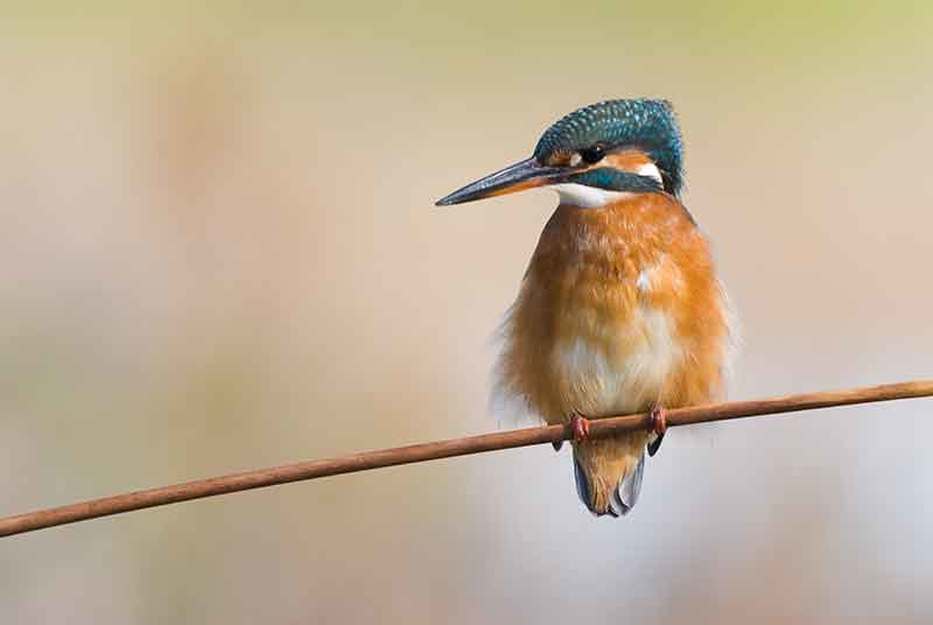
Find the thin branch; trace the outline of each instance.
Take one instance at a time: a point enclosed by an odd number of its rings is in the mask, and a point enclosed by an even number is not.
[[[117,495],[8,517],[0,519],[0,536],[7,536],[80,521],[168,504],[316,478],[457,456],[568,440],[572,434],[567,426],[554,425],[527,428],[358,453],[331,459],[315,460],[243,472]],[[732,402],[668,410],[668,427],[854,404],[933,396],[933,379],[835,391],[801,394],[758,400]],[[595,437],[648,428],[649,414],[636,414],[592,420],[590,434]]]

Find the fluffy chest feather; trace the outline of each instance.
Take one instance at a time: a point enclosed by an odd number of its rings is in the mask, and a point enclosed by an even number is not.
[[[504,391],[520,396],[547,421],[560,422],[573,410],[592,415],[637,411],[659,402],[669,406],[703,399],[719,381],[726,335],[723,306],[705,242],[684,210],[669,196],[653,194],[629,198],[599,210],[560,206],[542,234],[518,299],[505,325],[506,343],[500,364],[500,384]]]
[[[671,373],[682,362],[684,351],[675,333],[671,317],[666,311],[639,305],[626,316],[626,323],[612,324],[605,328],[568,328],[555,338],[549,363],[542,365],[551,369],[545,374],[552,378],[559,389],[565,412],[573,409],[588,415],[613,414],[637,411],[643,406],[661,401],[665,384]]]

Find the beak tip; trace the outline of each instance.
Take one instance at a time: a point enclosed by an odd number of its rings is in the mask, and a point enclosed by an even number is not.
[[[441,207],[470,202],[546,184],[549,175],[553,174],[554,169],[541,166],[534,158],[529,158],[512,165],[465,186],[441,198],[435,202],[435,206]]]
[[[464,198],[462,192],[457,191],[441,198],[436,201],[434,205],[437,207],[444,207],[462,203],[465,201],[469,201],[469,198]]]

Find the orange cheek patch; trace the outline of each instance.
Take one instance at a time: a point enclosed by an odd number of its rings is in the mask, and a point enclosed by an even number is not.
[[[653,162],[645,153],[638,150],[626,150],[607,155],[597,166],[609,166],[624,171],[635,173],[644,165],[653,164]]]

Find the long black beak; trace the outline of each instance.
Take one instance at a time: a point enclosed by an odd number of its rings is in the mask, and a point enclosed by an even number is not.
[[[555,183],[560,181],[563,172],[563,168],[542,165],[532,157],[512,165],[465,186],[441,199],[436,202],[436,206],[445,206],[473,201]]]

